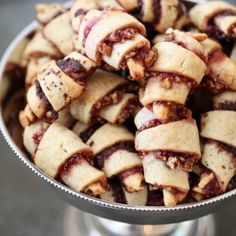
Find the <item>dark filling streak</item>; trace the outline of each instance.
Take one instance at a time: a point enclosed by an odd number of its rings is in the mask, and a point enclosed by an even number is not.
[[[153,4],[152,6],[154,18],[154,22],[155,24],[159,24],[162,16],[162,13],[161,0],[153,0]]]
[[[97,122],[99,121],[96,122],[90,126],[84,131],[80,133],[80,138],[81,138],[83,142],[87,142],[87,141],[93,134],[98,129],[104,124],[106,123],[103,121],[101,121]]]
[[[164,205],[163,196],[162,190],[152,190],[150,191],[149,189],[148,193],[147,206],[162,206]]]
[[[137,173],[142,173],[142,171],[143,171],[141,167],[134,167],[130,169],[124,171],[118,175],[118,179],[122,182],[127,178],[132,175],[136,174]]]
[[[88,12],[83,9],[79,9],[74,13],[74,17],[77,17],[83,15],[87,15],[85,14]]]
[[[52,106],[45,95],[37,79],[35,82],[37,95],[38,95],[41,100],[42,98],[42,100],[44,103],[46,107],[46,110],[49,111],[50,111],[50,117],[49,117],[51,121],[53,121],[57,119],[58,117],[58,113],[54,110]]]
[[[61,165],[58,172],[56,180],[57,179],[62,179],[60,178],[64,175],[67,175],[70,171],[73,166],[78,165],[80,164],[82,160],[86,160],[90,165],[93,165],[93,153],[90,151],[86,151],[88,150],[77,153],[73,155],[68,159],[67,159],[65,163]]]
[[[232,154],[235,158],[235,163],[236,161],[236,147],[233,146],[229,144],[223,143],[223,142],[211,139],[203,138],[204,143],[212,143],[217,145],[220,150],[228,152]]]
[[[172,87],[172,83],[181,83],[185,84],[191,89],[190,94],[192,91],[192,90],[196,89],[198,86],[197,82],[196,82],[192,79],[186,76],[181,75],[177,73],[160,72],[154,71],[149,71],[149,75],[148,73],[147,78],[154,77],[158,77],[158,78],[162,83],[165,80],[167,80],[171,83],[170,88]],[[148,81],[147,79],[146,81]]]
[[[87,73],[85,72],[87,72],[85,68],[80,62],[81,61],[76,60],[72,58],[68,58],[66,59],[62,59],[57,61],[56,63],[59,68],[66,74],[70,77],[77,83],[83,86],[85,86],[85,83],[83,79],[81,78],[84,76],[81,76]]]
[[[121,141],[117,143],[116,143],[111,146],[106,148],[99,153],[95,155],[94,159],[95,161],[95,166],[101,169],[105,166],[104,165],[105,160],[115,152],[119,150],[125,150],[131,152],[136,152],[134,146],[134,141]]]
[[[155,157],[156,158],[165,161],[170,168],[176,168],[179,166],[181,166],[184,170],[189,171],[191,171],[193,167],[194,163],[195,165],[199,159],[199,158],[196,154],[192,153],[186,153],[174,152],[167,150],[154,150],[150,152],[148,151],[142,151],[141,150],[140,155],[143,159],[148,153],[152,153]]]
[[[40,143],[46,131],[46,129],[43,129],[41,126],[41,130],[35,133],[34,132],[33,139],[34,143],[38,146]]]
[[[207,24],[206,32],[209,34],[218,38],[221,40],[226,41],[230,41],[235,39],[235,37],[230,36],[226,36],[215,23],[215,18],[221,16],[227,16],[236,15],[234,12],[228,11],[221,11],[214,15],[210,18]]]
[[[236,102],[235,102],[226,101],[222,103],[218,103],[214,104],[214,109],[217,110],[223,110],[236,111]]]
[[[118,103],[120,101],[121,97],[124,92],[128,92],[133,90],[133,88],[132,84],[128,83],[125,83],[118,86],[111,91],[94,104],[90,112],[92,116],[96,116],[102,108],[109,105]]]
[[[179,1],[178,6],[178,13],[177,17],[175,21],[176,24],[177,22],[184,14],[184,8],[181,2],[182,1]]]

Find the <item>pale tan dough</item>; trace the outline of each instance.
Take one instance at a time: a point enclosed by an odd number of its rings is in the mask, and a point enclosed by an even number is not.
[[[36,77],[37,73],[42,69],[42,67],[51,61],[51,58],[47,56],[43,56],[43,57],[36,58],[32,57],[29,61],[28,65],[27,66],[26,73],[25,84],[26,82],[26,87],[28,87],[28,88],[34,84]]]
[[[182,83],[178,81],[182,79],[178,77],[176,77],[176,81],[166,79],[161,81],[158,77],[158,75],[148,79],[147,83],[145,87],[146,88],[141,88],[139,92],[140,100],[140,101],[143,105],[147,105],[152,103],[156,101],[170,101],[174,102],[178,104],[185,104],[187,97],[190,91],[190,89],[186,83]]]
[[[88,163],[86,160],[82,159],[79,163],[73,165],[66,174],[62,173],[61,177],[64,183],[71,187],[73,189],[78,192],[84,192],[89,194],[91,191],[93,195],[96,195],[104,193],[106,192],[106,191],[99,181],[104,180],[105,176],[104,172],[97,169]],[[96,188],[95,190],[92,185],[96,183],[97,182],[98,182]]]
[[[155,30],[160,31],[158,32],[163,32],[167,29],[174,26],[176,20],[179,12],[178,8],[179,2],[178,0],[162,0],[161,3],[161,12],[160,21],[159,23],[154,25]]]
[[[148,40],[143,36],[141,34],[137,33],[138,34],[135,34],[133,38],[129,40],[125,40],[124,42],[116,43],[113,45],[113,49],[111,54],[110,56],[104,55],[103,54],[102,58],[107,64],[111,65],[116,69],[121,69],[122,65],[122,63],[128,57],[127,55],[131,52],[135,50],[137,50],[141,48],[145,48],[149,49],[150,48],[150,44]]]
[[[108,186],[108,188],[106,192],[102,194],[99,195],[100,199],[101,199],[108,202],[116,202],[116,195],[112,189]]]
[[[40,23],[44,25],[46,24],[54,18],[65,11],[66,10],[63,4],[57,3],[46,4],[40,3],[41,4],[36,4],[35,8],[36,12],[36,17],[39,22]]]
[[[226,102],[235,103],[236,105],[236,92],[232,91],[225,91],[221,93],[216,95],[213,97],[213,101],[214,105],[217,105],[219,103],[228,103]]]
[[[99,16],[100,18],[92,28],[87,37],[85,41],[85,47],[86,53],[91,60],[97,61],[98,57],[98,49],[103,40],[113,32],[119,29],[128,28],[128,27],[138,29],[142,35],[146,36],[146,30],[144,26],[136,19],[132,16],[127,13],[121,11],[115,10],[108,10],[102,13],[97,10],[90,10],[85,17],[82,22],[79,32],[79,38],[82,43],[84,39],[84,31],[91,20],[94,20],[94,16]]]
[[[222,58],[219,60],[218,61],[216,57],[216,60],[211,63],[208,64],[208,66],[210,73],[211,76],[218,81],[222,81],[225,84],[226,88],[233,90],[236,90],[236,62],[235,62],[225,55],[222,55]]]
[[[161,42],[164,42],[165,40],[166,35],[164,34],[159,34],[157,35],[153,38],[152,42],[154,45]]]
[[[98,129],[89,139],[86,143],[90,146],[93,151],[95,155],[107,148],[108,148],[119,142],[132,141],[134,140],[134,136],[125,126],[119,125],[114,125],[107,123]]]
[[[29,89],[26,96],[27,98],[27,102],[29,106],[30,109],[37,118],[41,119],[46,114],[47,110],[46,105],[42,99],[38,96],[37,92],[36,85],[32,85]]]
[[[92,119],[92,115],[91,112],[94,106],[103,98],[110,93],[113,93],[120,86],[122,86],[126,84],[128,85],[128,81],[124,79],[120,76],[113,74],[109,72],[102,71],[98,71],[86,79],[86,89],[84,93],[82,95],[79,100],[76,101],[71,104],[70,109],[71,113],[74,118],[79,120],[84,123],[87,124],[91,123]],[[113,98],[116,99],[116,97]]]
[[[145,107],[143,107],[137,114],[135,117],[134,122],[137,128],[138,129],[147,124],[151,121],[156,119],[156,115],[151,111]]]
[[[207,143],[204,145],[203,152],[201,162],[202,164],[215,173],[222,185],[222,190],[225,191],[230,181],[235,174],[235,162],[234,157],[232,153],[228,152],[215,143]]]
[[[23,57],[23,56],[25,49],[30,41],[28,38],[25,38],[21,40],[14,49],[11,54],[8,60],[9,65],[10,64],[19,65],[26,66],[22,63]]]
[[[230,11],[236,13],[236,7],[226,2],[222,1],[211,1],[204,3],[195,5],[190,11],[189,14],[192,21],[200,30],[207,30],[207,25],[210,19],[214,16],[219,13],[224,12]]]
[[[206,39],[201,42],[201,43],[204,49],[205,53],[206,54],[208,55],[215,51],[219,49],[221,49],[221,47],[220,42],[219,44],[216,40],[209,38]]]
[[[74,49],[73,44],[73,39],[72,41],[73,36],[73,32],[71,24],[70,16],[70,12],[66,10],[66,12],[60,15],[54,19],[52,20],[44,27],[43,32],[44,36],[51,42],[56,45],[59,50],[65,55],[66,55],[70,54],[73,50]]]
[[[161,160],[156,159],[152,154],[148,154],[150,155],[146,155],[143,159],[143,164],[145,181],[150,184],[158,188],[160,188],[167,191],[167,192],[163,191],[164,195],[164,199],[165,205],[169,206],[176,205],[177,201],[179,201],[183,200],[186,196],[190,188],[188,178],[188,173],[180,168],[171,169]],[[174,190],[180,191],[174,195],[171,195],[171,192]],[[173,203],[173,197],[175,198]]]
[[[28,104],[27,104],[24,109],[19,112],[19,121],[22,127],[24,127],[24,128],[29,125],[33,123],[37,120],[37,118],[31,110]]]
[[[131,193],[134,192],[142,191],[144,187],[144,178],[143,173],[140,168],[139,172],[133,173],[124,179],[122,179],[122,183],[126,190],[127,191]],[[129,169],[132,170],[132,168]],[[142,162],[141,165],[142,167]]]
[[[201,155],[200,149],[199,136],[198,131],[195,120],[188,120],[184,119],[178,121],[172,122],[165,124],[159,125],[155,127],[147,129],[137,134],[135,138],[135,144],[136,150],[141,151],[149,151],[149,152],[161,150],[166,151],[195,154],[199,159]]]
[[[110,9],[124,10],[124,9],[119,3],[119,1],[115,0],[98,0],[97,2],[100,9],[102,8],[103,9],[112,8]]]
[[[91,149],[85,144],[82,141],[79,137],[70,130],[60,124],[61,123],[54,122],[47,130],[42,138],[35,155],[35,159],[34,160],[36,165],[48,175],[54,178],[58,173],[60,166],[66,162],[72,155],[79,153],[83,154],[83,152],[87,152],[91,153]]]
[[[235,111],[223,111],[218,110],[214,111],[210,111],[206,113],[202,116],[201,123],[201,133],[200,133],[202,137],[219,141],[232,146],[236,147],[236,113]]]
[[[225,35],[230,36],[236,36],[236,16],[232,16],[234,15],[230,16],[221,16],[216,19],[217,24],[218,26]]]
[[[68,107],[65,108],[58,112],[58,118],[55,120],[66,127],[70,128],[73,125],[74,121],[73,117],[72,117],[68,108]]]
[[[137,192],[129,192],[125,190],[127,189],[123,188],[121,189],[123,189],[126,201],[127,204],[130,205],[141,206],[145,206],[147,204],[148,196],[148,190],[147,186],[143,186],[145,187],[141,190]]]
[[[72,129],[73,132],[79,136],[82,134],[80,133],[82,133],[90,127],[90,126],[83,123],[79,121],[77,121],[74,125]]]
[[[192,80],[198,84],[200,83],[203,77],[206,72],[207,68],[204,62],[197,56],[192,52],[174,43],[170,42],[160,42],[154,46],[158,51],[158,56],[156,61],[150,70],[150,71],[161,72],[177,73],[178,74],[186,77]]]
[[[130,152],[125,150],[118,150],[116,151],[108,157],[104,163],[104,171],[106,174],[108,178],[109,178],[123,172],[123,171],[128,170],[135,167],[141,167],[142,165],[142,163],[140,157],[135,153]]]
[[[134,101],[137,97],[136,95],[129,93],[127,93],[123,95],[121,99],[118,103],[107,106],[101,109],[98,116],[106,120],[111,123],[115,124],[117,123],[119,118],[122,114],[123,110],[127,108],[128,107],[130,102]],[[133,110],[129,111],[129,114],[132,114]]]
[[[52,61],[45,66],[44,66],[40,73],[38,73],[37,78],[38,81],[45,95],[55,111],[59,111],[62,109],[73,100],[77,99],[80,96],[84,90],[84,86],[81,85],[77,83],[70,77],[63,72],[57,65],[55,61]]]
[[[86,12],[93,9],[97,9],[98,7],[98,2],[95,0],[82,0],[84,1],[78,0],[74,0],[72,3],[72,5],[70,11],[70,15],[72,26],[74,32],[78,33],[82,18],[79,16],[75,16],[75,15],[78,10],[82,10]]]
[[[34,136],[39,134],[45,131],[49,125],[50,124],[45,123],[41,121],[38,121],[33,124],[29,126],[28,126],[24,129],[23,136],[23,142],[25,147],[28,152],[32,155],[34,154],[36,150],[38,145],[34,140]]]
[[[130,11],[135,9],[139,7],[139,5],[138,0],[127,0],[129,1],[125,0],[118,0],[118,2],[119,2],[121,6],[123,6],[124,9],[129,12]]]
[[[35,57],[50,56],[48,57],[55,58],[61,58],[62,56],[61,52],[50,42],[44,37],[42,31],[38,31],[33,37],[27,45],[24,51],[23,55],[23,59],[22,63],[26,65],[30,58]]]
[[[142,14],[141,19],[143,22],[152,23],[153,23],[155,18],[154,14],[153,5],[154,0],[151,0],[147,1],[141,1],[142,5],[142,11],[141,9],[142,13],[140,14]]]
[[[236,43],[234,43],[234,45],[230,55],[230,57],[235,63],[236,61]]]

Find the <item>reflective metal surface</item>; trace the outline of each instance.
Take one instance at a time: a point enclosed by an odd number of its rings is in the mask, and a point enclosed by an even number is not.
[[[165,225],[139,225],[122,223],[109,220],[93,216],[82,212],[72,207],[68,207],[66,211],[64,222],[64,236],[124,236],[176,236],[215,236],[215,228],[213,216],[211,215],[200,218],[196,220],[186,221],[181,223]]]
[[[0,126],[4,137],[16,156],[38,176],[41,178],[57,191],[67,202],[82,210],[101,217],[133,224],[163,224],[179,222],[199,217],[213,212],[220,208],[225,204],[227,204],[235,200],[236,190],[233,190],[220,196],[200,202],[191,204],[186,204],[173,207],[139,207],[107,202],[91,197],[81,193],[78,193],[52,179],[39,170],[27,157],[24,153],[22,153],[12,140],[3,121],[1,106],[0,109]],[[16,46],[22,39],[36,27],[37,23],[33,22],[22,31],[11,44],[4,55],[0,64],[0,88],[2,81],[2,77],[4,69],[9,57]]]

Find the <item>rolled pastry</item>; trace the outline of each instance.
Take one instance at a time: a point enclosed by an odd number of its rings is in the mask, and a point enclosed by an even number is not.
[[[55,45],[60,50],[62,54],[67,55],[71,53],[74,49],[73,42],[73,32],[71,24],[70,13],[69,11],[66,11],[50,21],[43,29],[43,33],[45,37],[46,38]]]
[[[228,39],[226,38],[235,39],[236,37],[236,7],[224,1],[209,1],[209,2],[198,4],[191,9],[190,12],[190,17],[193,23],[202,31],[204,31],[221,39]]]
[[[37,75],[37,79],[34,85],[28,90],[27,95],[27,101],[30,109],[36,117],[40,119],[44,117],[52,118],[53,119],[57,118],[57,113],[61,110],[67,105],[80,96],[84,90],[85,85],[84,78],[90,74],[95,70],[95,64],[91,60],[84,56],[76,52],[74,52],[69,55],[63,59],[56,61],[52,61],[45,65],[42,69]]]
[[[208,54],[208,63],[207,61],[208,68],[208,72],[206,78],[203,83],[203,87],[204,86],[208,89],[214,93],[218,92],[222,92],[224,90],[228,89],[232,90],[236,90],[236,63],[223,52],[219,43],[211,39],[207,39],[203,41],[202,40],[202,44],[206,53]]]
[[[165,41],[160,42],[155,45],[159,54],[157,59],[149,71],[150,76],[143,88],[140,89],[140,101],[144,106],[137,114],[135,118],[135,124],[138,129],[135,138],[135,149],[140,152],[142,159],[145,181],[152,186],[153,189],[161,189],[163,192],[164,204],[168,206],[173,206],[184,200],[189,190],[188,174],[192,169],[194,164],[200,159],[201,155],[198,130],[195,120],[191,118],[191,111],[184,106],[190,91],[199,85],[205,73],[207,68],[205,63],[206,59],[203,46],[192,34],[170,29],[166,32]]]
[[[185,6],[178,0],[152,0],[148,1],[142,0],[141,3],[141,12],[140,17],[141,21],[147,23],[152,24],[154,29],[159,32],[163,33],[169,28],[181,29],[182,27],[185,23],[187,19],[187,12]]]
[[[120,119],[122,122],[124,117],[119,116],[123,111],[125,112],[127,106],[131,105],[130,101],[127,97],[128,95],[124,96],[123,100],[120,100],[124,92],[130,89],[131,84],[126,80],[120,76],[113,74],[109,72],[102,71],[98,71],[85,80],[87,85],[85,91],[79,100],[73,102],[70,106],[70,110],[73,117],[78,120],[86,124],[91,124],[92,118],[96,116],[100,116],[108,121],[111,120],[115,122]],[[116,106],[110,106],[108,105],[116,104]]]
[[[27,66],[30,59],[35,58],[48,57],[54,59],[58,59],[62,57],[62,56],[61,52],[57,49],[57,47],[45,38],[42,32],[43,31],[40,31],[36,32],[32,39],[29,42],[25,48],[24,53],[23,51],[22,65]]]
[[[143,206],[147,205],[148,199],[148,187],[144,185],[144,189],[140,191],[131,193],[127,191],[126,190],[125,188],[120,185],[119,181],[118,181],[114,179],[109,181],[108,189],[106,193],[100,195],[100,197],[103,201],[104,200],[111,202],[116,202],[126,204],[139,206]]]
[[[39,3],[41,4],[36,4],[35,8],[36,12],[36,17],[39,23],[43,25],[45,25],[51,21],[53,19],[64,12],[66,10],[64,5],[59,3],[55,3],[47,4]]]
[[[91,136],[86,143],[90,146],[94,153],[95,157],[95,163],[98,168],[103,170],[106,174],[108,178],[113,178],[111,177],[117,176],[125,188],[129,192],[139,191],[143,189],[144,184],[144,180],[142,170],[142,163],[140,158],[135,151],[134,146],[134,135],[123,126],[117,126],[107,123],[102,126],[95,131]]]
[[[46,174],[53,178],[59,178],[70,187],[79,192],[83,192],[94,195],[98,195],[104,193],[106,190],[106,180],[104,172],[97,169],[92,165],[93,161],[93,153],[89,147],[90,146],[85,145],[79,137],[70,130],[56,122],[45,128],[45,124],[40,121],[32,125],[27,127],[24,132],[24,143],[28,151],[33,155],[33,159],[37,167],[41,169]]]
[[[89,11],[82,20],[79,31],[79,41],[85,49],[85,52],[88,57],[100,64],[103,62],[118,70],[128,68],[133,79],[141,80],[144,79],[144,73],[147,67],[151,65],[156,56],[156,51],[150,50],[150,42],[145,38],[146,30],[143,24],[142,24],[132,16],[122,11],[113,9],[109,9],[101,11],[93,9]]]
[[[203,115],[201,121],[201,135],[204,139],[203,152],[201,162],[206,169],[201,175],[199,182],[193,189],[192,195],[198,200],[200,200],[218,195],[225,192],[231,180],[235,175],[236,165],[235,159],[236,149],[236,134],[235,130],[236,124],[236,92],[227,91],[213,97],[213,105],[216,110],[210,111]]]

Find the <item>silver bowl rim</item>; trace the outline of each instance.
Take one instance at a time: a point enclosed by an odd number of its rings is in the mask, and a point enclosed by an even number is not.
[[[218,203],[223,200],[225,200],[235,195],[236,195],[236,189],[230,191],[215,197],[205,200],[199,202],[183,204],[172,207],[160,206],[139,206],[129,205],[118,203],[114,203],[99,199],[73,190],[65,185],[61,184],[44,173],[30,161],[27,157],[17,146],[11,138],[3,119],[2,112],[2,108],[0,104],[0,127],[2,134],[5,139],[7,143],[18,158],[31,170],[38,176],[44,180],[51,185],[66,193],[79,198],[82,200],[85,200],[91,203],[108,208],[119,210],[125,210],[137,212],[141,211],[152,212],[158,212],[158,213],[182,211],[189,209],[198,208]],[[10,56],[13,52],[17,44],[33,31],[38,25],[37,21],[33,21],[20,32],[10,44],[3,55],[0,62],[0,84],[1,84],[5,68]]]

